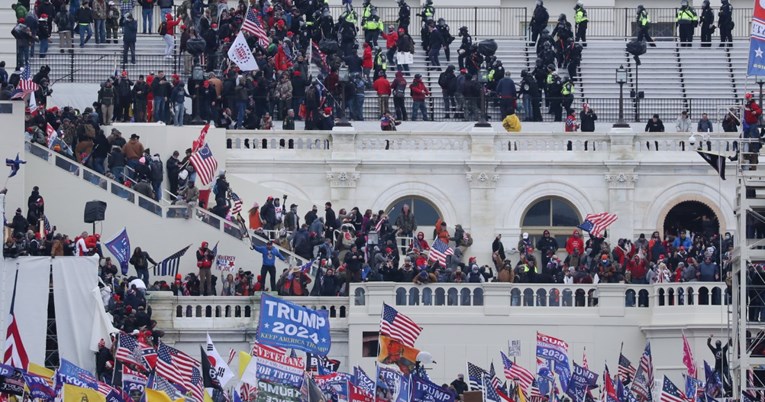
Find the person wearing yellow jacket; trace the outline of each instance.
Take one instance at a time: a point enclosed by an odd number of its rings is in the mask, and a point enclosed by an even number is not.
[[[693,8],[690,7],[687,0],[682,0],[680,9],[678,9],[676,19],[676,24],[678,27],[678,33],[681,44],[680,47],[692,47],[693,35],[695,28],[698,24],[698,16]]]
[[[522,127],[519,119],[516,114],[508,114],[502,122],[502,126],[504,127],[507,132],[520,132]]]

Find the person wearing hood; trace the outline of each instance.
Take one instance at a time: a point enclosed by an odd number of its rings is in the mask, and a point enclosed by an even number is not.
[[[516,102],[517,97],[515,84],[511,77],[511,72],[506,71],[503,78],[500,79],[496,87],[496,93],[500,100],[501,115],[502,119],[509,115],[515,114]]]
[[[123,52],[122,63],[123,65],[127,64],[127,60],[128,52],[130,52],[131,58],[131,64],[135,64],[135,48],[138,28],[137,26],[137,22],[133,17],[131,13],[127,13],[119,22],[123,29]],[[116,42],[116,31],[115,33],[115,44]]]
[[[407,121],[407,114],[405,102],[407,82],[402,71],[397,71],[394,79],[391,85],[391,89],[396,117],[396,120],[401,121]]]
[[[456,118],[457,103],[455,96],[457,89],[457,78],[455,74],[455,65],[448,65],[445,71],[440,74],[438,83],[441,88],[443,96],[445,114],[443,118],[450,119],[450,113],[454,113]]]
[[[199,248],[196,252],[197,267],[199,268],[200,292],[201,295],[210,296],[214,295],[212,286],[211,271],[212,264],[215,257],[213,253],[208,247],[208,242],[202,241]]]
[[[398,38],[396,44],[396,57],[397,69],[406,72],[407,77],[409,74],[409,65],[413,63],[413,54],[414,44],[413,40],[407,31],[402,28],[398,28]]]
[[[25,18],[19,18],[11,33],[16,41],[16,65],[20,72],[23,67],[28,64],[30,55],[30,46],[33,45],[34,37],[29,27],[25,23]]]
[[[543,235],[537,242],[536,247],[541,253],[541,266],[546,267],[549,261],[551,256],[555,254],[559,248],[557,241],[554,237],[553,238],[548,230],[544,230]]]
[[[572,234],[567,240],[566,245],[566,250],[568,254],[572,254],[574,249],[578,249],[579,255],[584,255],[584,240],[581,238],[579,230],[575,229]]]
[[[419,110],[422,113],[423,121],[429,121],[425,104],[426,97],[430,96],[430,92],[425,85],[422,79],[422,74],[415,74],[414,79],[410,87],[411,95],[413,103],[412,121],[415,121]]]
[[[532,44],[536,43],[540,33],[544,29],[548,26],[549,20],[549,14],[547,10],[544,6],[542,0],[536,0],[536,4],[535,8],[533,12],[533,16],[529,24],[531,28],[532,35],[531,40]]]

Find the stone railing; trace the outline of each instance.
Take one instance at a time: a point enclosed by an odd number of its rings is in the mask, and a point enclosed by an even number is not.
[[[196,296],[175,296],[168,292],[151,292],[148,301],[153,310],[153,317],[162,328],[185,329],[241,329],[258,327],[260,296],[215,296],[210,297]],[[328,310],[330,318],[332,324],[344,326],[347,320],[349,301],[347,297],[307,297],[285,297],[284,299],[300,305],[318,310]]]
[[[606,316],[634,313],[673,316],[677,314],[695,314],[724,310],[729,299],[725,284],[718,282],[675,283],[647,285],[613,284],[582,284],[578,285],[489,283],[478,284],[450,283],[423,285],[388,282],[371,282],[351,285],[351,297],[284,297],[289,301],[318,310],[323,309],[328,311],[333,328],[345,328],[351,314],[379,314],[383,303],[416,311],[448,311],[492,315],[509,315],[514,312],[545,311],[550,313],[567,311]],[[168,292],[151,292],[149,302],[154,312],[153,317],[162,328],[180,330],[227,329],[225,330],[256,328],[259,316],[260,296],[216,296],[212,297],[184,296],[177,297]]]
[[[668,308],[698,306],[719,306],[727,303],[726,284],[719,282],[700,282],[645,285],[619,284],[581,284],[575,285],[553,284],[519,284],[507,283],[461,284],[449,283],[425,285],[403,284],[388,282],[359,284],[352,286],[352,306],[363,306],[380,299],[384,302],[392,305],[446,308],[523,307],[546,308],[591,308],[610,303],[610,307],[617,306],[631,308]]]
[[[734,152],[734,144],[738,139],[738,133],[714,133],[710,135],[683,133],[638,133],[630,132],[568,133],[509,133],[491,131],[477,132],[460,131],[456,132],[357,132],[352,129],[343,131],[227,131],[227,148],[233,150],[274,151],[274,150],[311,151],[310,155],[324,158],[329,153],[338,157],[346,157],[358,153],[362,154],[373,151],[376,159],[387,158],[386,151],[419,153],[423,151],[453,152],[482,157],[491,156],[513,158],[523,152],[552,152],[623,153],[694,152],[700,147],[711,151]]]

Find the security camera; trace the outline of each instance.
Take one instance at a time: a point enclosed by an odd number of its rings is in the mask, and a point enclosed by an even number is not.
[[[691,146],[695,145],[697,139],[695,135],[695,134],[692,133],[688,140],[688,141]]]

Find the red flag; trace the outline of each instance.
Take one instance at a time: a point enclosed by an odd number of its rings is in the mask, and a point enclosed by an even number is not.
[[[203,128],[200,133],[199,137],[197,139],[193,141],[192,146],[192,153],[195,153],[197,151],[205,144],[206,140],[206,135],[209,129],[210,125],[208,122]]]
[[[10,310],[8,321],[8,325],[3,356],[3,363],[14,367],[26,370],[29,363],[29,359],[26,351],[19,331],[14,312],[15,300],[18,276],[18,271],[17,269],[14,282],[14,286]]]
[[[688,341],[685,335],[682,335],[683,341],[683,362],[687,369],[689,376],[693,378],[697,378],[697,370],[695,362],[693,356],[692,350]]]
[[[606,364],[605,370],[603,375],[604,377],[604,388],[605,398],[602,399],[607,402],[613,401],[617,401],[619,400],[616,393],[616,390],[612,381],[607,365]]]
[[[356,386],[349,382],[348,384],[349,394],[349,402],[374,402],[375,398],[365,390],[361,388]]]

